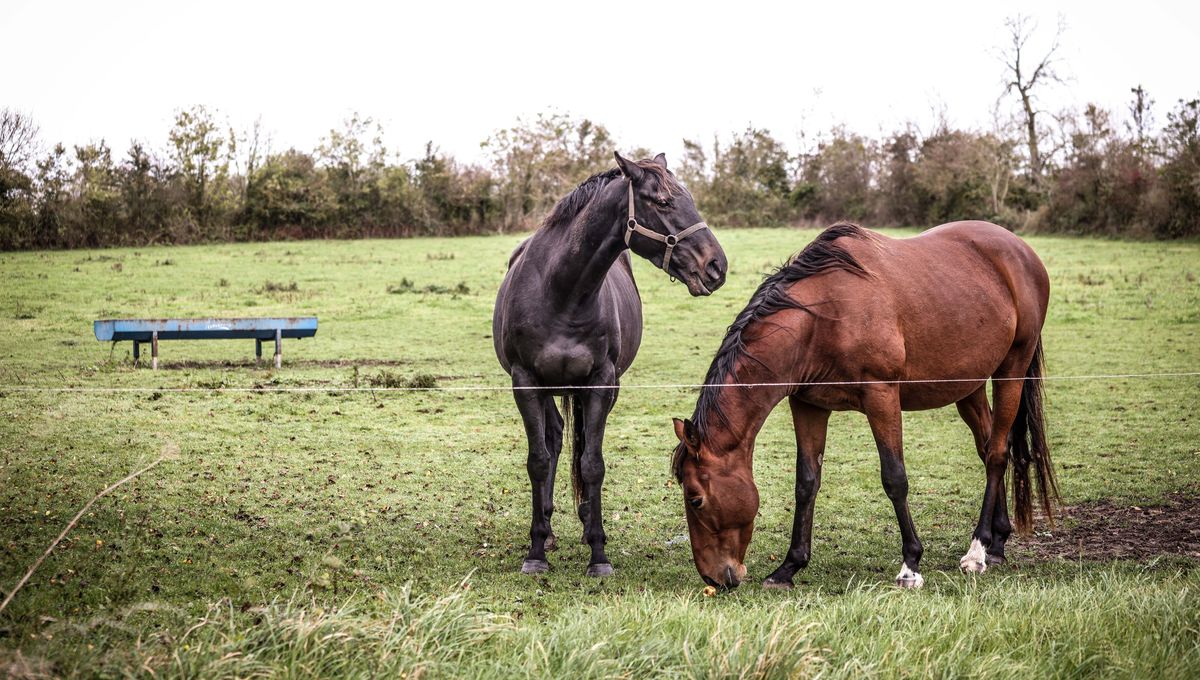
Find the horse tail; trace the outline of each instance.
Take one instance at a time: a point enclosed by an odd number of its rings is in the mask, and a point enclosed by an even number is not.
[[[575,396],[569,394],[562,397],[562,406],[564,421],[564,437],[569,436],[571,444],[571,479],[577,513],[582,500],[583,490],[582,473],[580,463],[584,448],[584,439],[582,411],[582,405]]]
[[[1028,534],[1032,527],[1032,491],[1029,472],[1031,462],[1035,469],[1040,505],[1049,522],[1053,527],[1053,504],[1060,499],[1045,431],[1043,376],[1044,370],[1042,341],[1039,337],[1035,351],[1023,382],[1018,411],[1008,438],[1008,457],[1013,473],[1013,499],[1015,524],[1019,533]]]

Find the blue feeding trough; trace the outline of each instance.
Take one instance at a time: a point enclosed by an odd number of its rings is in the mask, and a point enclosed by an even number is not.
[[[284,317],[280,318],[204,318],[182,319],[118,319],[98,320],[94,321],[94,333],[98,341],[132,341],[134,361],[139,362],[141,342],[150,342],[152,347],[152,367],[157,369],[159,340],[246,339],[254,339],[256,343],[256,359],[261,361],[263,341],[275,340],[274,366],[278,368],[281,364],[283,338],[302,338],[315,336],[317,329],[317,317]]]

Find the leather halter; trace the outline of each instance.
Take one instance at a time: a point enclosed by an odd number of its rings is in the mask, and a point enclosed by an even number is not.
[[[629,246],[631,235],[635,232],[648,238],[666,244],[661,269],[670,275],[669,266],[673,250],[678,243],[688,236],[700,230],[710,228],[702,221],[676,233],[663,235],[638,223],[635,214],[633,181],[630,179],[628,187],[628,216],[624,236],[625,246]]]

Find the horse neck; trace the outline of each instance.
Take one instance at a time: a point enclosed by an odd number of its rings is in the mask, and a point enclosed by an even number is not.
[[[626,194],[616,190],[624,181],[616,179],[603,189],[566,227],[560,247],[554,249],[549,259],[548,270],[553,291],[567,291],[573,301],[595,296],[615,261],[626,248],[622,236],[624,202],[620,199]]]
[[[708,413],[706,439],[711,450],[720,454],[733,455],[751,459],[757,435],[773,409],[795,389],[791,387],[770,385],[769,383],[789,381],[743,358],[738,363],[738,367],[726,382],[727,387],[706,389],[720,389],[718,400],[724,419],[716,413]]]

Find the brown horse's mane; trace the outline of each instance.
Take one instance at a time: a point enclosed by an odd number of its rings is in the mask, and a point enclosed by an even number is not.
[[[590,203],[592,199],[612,181],[622,175],[620,168],[613,168],[594,174],[582,182],[573,190],[558,202],[544,220],[541,228],[552,229],[568,224]],[[647,159],[634,162],[638,167],[655,175],[659,182],[665,185],[671,193],[679,185],[669,171]]]
[[[838,222],[825,230],[812,242],[782,266],[765,278],[746,306],[729,327],[727,333],[708,370],[692,420],[702,440],[707,434],[709,415],[714,414],[728,426],[728,421],[720,405],[721,386],[734,371],[737,360],[743,357],[754,358],[746,350],[743,333],[750,324],[787,309],[798,309],[808,311],[808,307],[787,295],[789,287],[797,281],[828,271],[841,270],[864,276],[868,274],[864,267],[835,240],[843,237],[868,238],[870,233],[851,222]],[[681,443],[674,452],[672,470],[678,480],[680,476],[680,466],[687,448]]]

